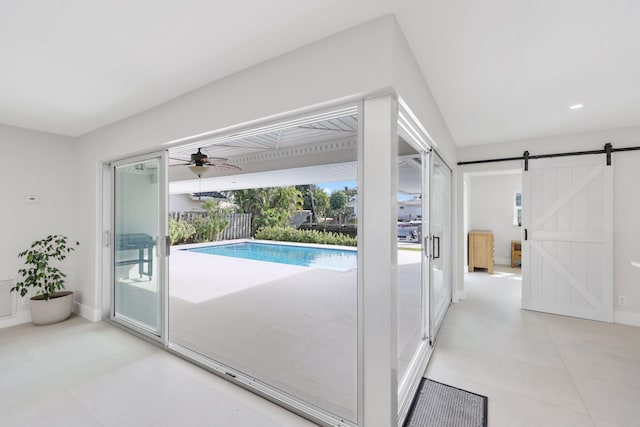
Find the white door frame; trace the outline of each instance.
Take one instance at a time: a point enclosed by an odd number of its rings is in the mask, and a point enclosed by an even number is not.
[[[429,197],[430,201],[429,220],[430,243],[429,256],[430,260],[429,267],[429,311],[430,315],[429,324],[429,339],[432,345],[434,345],[453,298],[452,277],[452,270],[451,249],[452,245],[451,214],[452,196],[451,191],[453,184],[453,173],[442,157],[435,150],[430,150],[429,177]],[[434,185],[433,175],[435,168],[434,164],[436,160],[436,155],[441,165],[448,171],[448,187],[446,185],[443,193],[446,197],[443,207],[443,218],[444,222],[443,227],[443,232],[444,236],[435,236],[434,233],[432,216],[434,205],[432,198]],[[435,284],[433,273],[436,258],[441,258],[442,264],[444,285],[448,292],[446,296],[447,300],[447,306],[439,316],[435,309],[435,300],[433,296],[433,288]],[[441,251],[444,243],[445,250]]]
[[[166,345],[168,341],[168,260],[169,252],[168,229],[168,153],[166,149],[145,154],[123,158],[109,163],[110,172],[110,186],[111,190],[109,228],[105,237],[106,243],[109,247],[109,256],[104,258],[109,262],[110,296],[110,306],[109,319],[151,339]],[[158,159],[158,186],[159,204],[158,208],[159,234],[156,238],[156,246],[158,264],[154,269],[157,273],[158,301],[158,314],[159,318],[158,331],[153,331],[141,325],[116,316],[115,309],[115,277],[113,273],[115,266],[115,223],[116,217],[115,213],[116,199],[115,172],[117,167]]]
[[[414,117],[407,111],[407,107],[399,104],[398,125],[407,143],[420,153],[421,159],[421,178],[422,214],[423,228],[422,226],[421,279],[422,290],[421,295],[421,340],[406,368],[403,376],[398,379],[398,425],[402,425],[409,412],[412,402],[433,349],[430,343],[429,329],[430,309],[429,292],[430,269],[428,217],[430,202],[429,192],[430,166],[430,147],[426,142],[429,138],[420,131],[421,126],[416,123]]]

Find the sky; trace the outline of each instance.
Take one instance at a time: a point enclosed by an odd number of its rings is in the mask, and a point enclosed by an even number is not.
[[[352,188],[357,188],[357,181],[340,181],[338,182],[318,183],[317,186],[325,191],[329,195],[336,190],[344,190],[345,187]]]
[[[357,181],[338,181],[340,182],[335,182],[319,183],[315,185],[322,189],[329,195],[336,190],[344,190],[345,187],[352,188],[357,188]],[[405,194],[398,193],[398,200],[408,200],[413,198],[413,196]]]

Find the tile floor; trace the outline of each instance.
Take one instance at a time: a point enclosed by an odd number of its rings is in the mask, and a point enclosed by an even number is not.
[[[640,328],[595,322],[519,310],[520,281],[517,270],[502,268],[490,277],[485,273],[470,273],[466,280],[467,299],[452,307],[427,372],[429,378],[489,396],[489,426],[494,427],[560,426],[631,427],[640,426]],[[37,327],[27,324],[0,330],[0,425],[5,426],[272,426],[309,426],[313,424],[259,397],[106,323],[91,323],[77,316],[66,322],[46,327]]]
[[[485,272],[467,273],[465,280],[467,299],[458,304],[453,304],[426,373],[429,378],[484,395],[489,397],[489,427],[513,426],[518,427],[538,426],[551,427],[635,427],[640,426],[640,328],[616,324],[610,324],[520,310],[521,279],[517,270],[499,266],[492,277]]]
[[[0,330],[0,425],[9,427],[18,426],[62,426],[66,427],[111,426],[176,426],[299,427],[315,425],[257,396],[104,322],[92,323],[76,316],[60,324],[41,327],[26,324]]]

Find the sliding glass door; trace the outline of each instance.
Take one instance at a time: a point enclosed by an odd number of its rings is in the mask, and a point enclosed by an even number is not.
[[[399,113],[398,126],[399,133],[397,167],[397,221],[395,225],[397,232],[397,329],[398,377],[398,415],[401,422],[407,415],[410,406],[426,365],[429,352],[429,247],[429,177],[430,165],[429,148],[424,134],[419,131],[415,121],[402,108]]]
[[[150,336],[161,337],[164,330],[163,323],[165,316],[163,297],[165,274],[165,237],[167,233],[166,195],[165,176],[166,165],[165,152],[125,160],[112,164],[112,174],[114,194],[113,205],[113,237],[112,241],[113,255],[113,293],[112,318]]]
[[[367,390],[376,390],[385,399],[398,397],[385,411],[399,410],[400,421],[406,416],[451,299],[450,168],[431,150],[427,136],[403,109],[398,114],[397,157],[379,157],[376,142],[390,139],[375,126],[364,128],[357,105],[347,107],[171,148],[171,161],[165,151],[111,163],[111,209],[104,210],[110,217],[111,318],[124,326],[162,342],[165,346],[234,381],[327,425],[354,426],[366,419],[366,401],[378,402]],[[381,310],[388,316],[388,344],[395,352],[376,351],[383,342],[374,326],[366,336],[364,324],[378,325]],[[370,236],[385,238],[383,246],[373,237],[364,252],[364,209],[371,215],[381,213],[382,220],[368,220]],[[371,104],[372,118],[388,118],[392,100],[379,100]],[[387,200],[375,182],[384,171],[383,183],[396,200]],[[172,226],[172,257],[169,276],[169,220]],[[366,191],[360,186],[366,179],[371,183]],[[367,175],[360,166],[370,164]],[[371,266],[384,266],[382,274]]]
[[[426,297],[428,292],[428,261],[423,243],[428,233],[428,223],[423,220],[425,212],[428,212],[428,206],[425,202],[423,181],[428,170],[425,164],[426,153],[414,143],[410,143],[403,138],[399,141],[398,160],[398,183],[397,202],[398,206],[397,231],[398,323],[398,379],[401,383],[421,345],[427,337],[425,326]]]
[[[434,341],[441,327],[452,298],[451,289],[451,180],[452,172],[437,153],[431,150],[430,199],[430,232],[431,236],[430,267],[430,320],[429,324],[431,341]]]

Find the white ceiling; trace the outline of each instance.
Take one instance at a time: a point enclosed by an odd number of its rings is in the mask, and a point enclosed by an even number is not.
[[[640,125],[640,5],[637,0],[456,0],[422,2],[418,0],[403,3],[397,16],[458,146],[464,146],[635,125]],[[572,111],[567,107],[579,103],[585,104],[584,109]],[[408,12],[417,6],[419,13],[412,15]]]
[[[310,0],[302,2],[297,0],[219,2],[200,0],[160,2],[150,0],[97,2],[63,0],[52,2],[27,0],[2,2],[0,9],[0,53],[2,68],[0,83],[0,123],[74,136],[78,136],[151,107],[224,76],[381,15],[395,13],[457,144],[462,146],[640,124],[640,2],[633,0],[494,0],[482,2],[475,0]],[[577,103],[585,103],[583,110],[569,111],[568,106]]]
[[[347,108],[278,124],[235,134],[230,136],[196,141],[186,146],[176,147],[169,150],[169,192],[173,194],[231,190],[351,181],[357,181],[357,140],[358,118],[353,109]],[[419,153],[407,142],[411,137],[400,131],[401,140],[398,151],[398,191],[407,194],[419,194],[422,189],[422,166]],[[239,168],[231,170],[210,165],[198,180],[188,167],[190,155],[197,149],[206,155]]]
[[[205,138],[185,146],[169,149],[169,194],[190,193],[298,185],[357,180],[357,139],[358,119],[353,107],[330,112],[233,134],[229,136],[210,139]],[[213,164],[197,179],[187,166],[190,154],[197,148],[208,156],[234,166],[239,169],[218,168]]]

